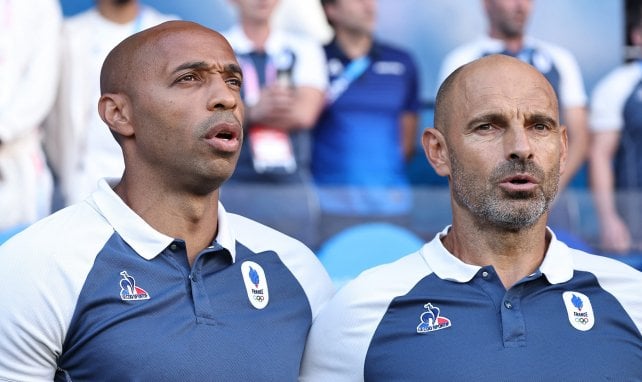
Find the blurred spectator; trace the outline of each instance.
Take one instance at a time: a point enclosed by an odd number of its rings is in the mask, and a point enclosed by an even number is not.
[[[114,46],[127,37],[137,32],[165,21],[178,18],[173,15],[165,15],[134,0],[97,0],[95,6],[79,14],[66,19],[63,24],[62,72],[55,106],[47,122],[47,138],[45,142],[48,158],[56,176],[65,206],[84,199],[95,190],[99,179],[106,177],[121,177],[124,168],[121,150],[105,124],[99,117],[96,105],[100,96],[99,81],[100,69],[105,58]]]
[[[642,250],[642,63],[639,48],[642,48],[642,14],[639,8],[627,13],[627,32],[629,41],[637,54],[631,61],[615,69],[599,82],[593,92],[591,102],[590,126],[593,133],[590,154],[590,180],[599,220],[602,249],[609,252],[626,253],[633,249]]]
[[[58,70],[59,43],[62,15],[58,0],[1,0],[0,5],[0,224],[0,231],[28,224],[50,213],[52,182],[41,145],[41,125],[54,101]]]
[[[238,9],[239,22],[224,34],[234,48],[243,71],[242,95],[246,106],[246,122],[243,146],[235,173],[222,189],[221,198],[231,211],[240,213],[285,232],[312,245],[318,209],[309,174],[309,131],[314,125],[323,106],[325,89],[327,84],[327,73],[321,45],[313,39],[271,27],[272,18],[278,0],[230,0]]]
[[[446,56],[442,64],[438,79],[438,86],[453,71],[460,66],[475,59],[489,54],[500,53],[514,56],[536,67],[552,84],[560,101],[562,123],[567,126],[569,137],[569,153],[566,169],[560,180],[560,190],[564,189],[584,163],[589,145],[589,134],[587,126],[586,95],[580,68],[572,54],[564,48],[525,35],[526,26],[533,7],[533,0],[483,0],[489,26],[488,35],[457,48]]]
[[[321,225],[322,237],[327,237],[348,226],[367,220],[387,220],[403,225],[411,206],[411,192],[405,169],[406,162],[411,156],[416,145],[419,102],[417,67],[408,53],[375,39],[373,34],[377,15],[377,4],[375,0],[321,0],[325,13],[335,32],[335,39],[324,47],[328,64],[330,83],[326,98],[326,106],[313,133],[312,174],[319,191],[323,219]]]
[[[324,44],[330,41],[332,37],[332,29],[328,24],[319,0],[280,0],[275,12],[273,26],[282,29],[292,32],[305,34],[315,39]]]

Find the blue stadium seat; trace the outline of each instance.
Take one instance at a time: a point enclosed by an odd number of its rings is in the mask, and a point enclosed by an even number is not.
[[[318,257],[326,268],[337,289],[363,271],[374,266],[390,262],[419,249],[423,244],[423,240],[408,229],[388,223],[373,222],[357,225],[343,230],[323,243],[318,252]]]

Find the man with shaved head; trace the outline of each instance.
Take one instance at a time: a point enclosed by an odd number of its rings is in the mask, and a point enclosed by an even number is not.
[[[321,312],[311,330],[303,359],[301,381],[444,381],[637,380],[642,374],[642,273],[618,261],[569,248],[547,226],[547,218],[568,158],[566,128],[559,123],[557,100],[552,86],[533,66],[506,55],[491,55],[460,67],[443,82],[436,99],[435,127],[424,130],[423,145],[428,160],[438,174],[449,178],[453,222],[418,251],[392,263],[369,270],[342,288]]]
[[[117,45],[106,58],[101,75],[101,94],[97,109],[122,149],[126,169],[121,179],[102,179],[97,190],[83,202],[68,207],[35,224],[0,247],[0,380],[22,380],[267,381],[296,381],[305,341],[312,319],[332,293],[331,281],[312,252],[300,242],[251,220],[226,212],[219,200],[219,188],[233,173],[243,138],[242,129],[244,110],[240,95],[243,76],[230,45],[220,34],[192,22],[171,21],[135,34]]]

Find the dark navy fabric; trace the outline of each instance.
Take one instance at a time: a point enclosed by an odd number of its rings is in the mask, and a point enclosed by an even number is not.
[[[418,76],[415,65],[408,54],[396,48],[376,42],[369,54],[372,63],[363,74],[354,80],[343,94],[331,105],[325,109],[313,131],[312,170],[315,181],[322,185],[394,186],[408,184],[400,142],[400,117],[403,112],[418,112],[419,107],[418,92]],[[344,68],[351,62],[340,49],[336,40],[324,47],[328,61],[339,60]],[[331,83],[339,74],[331,71],[330,78]]]
[[[236,260],[233,264],[230,253],[215,242],[200,254],[191,268],[187,262],[184,242],[177,240],[152,260],[145,260],[126,244],[118,234],[114,234],[98,255],[81,291],[58,364],[57,380],[94,381],[117,376],[133,381],[296,381],[302,353],[292,349],[301,349],[312,321],[312,314],[304,290],[275,252],[253,253],[241,244],[236,244]],[[263,268],[270,295],[269,304],[263,309],[256,309],[249,302],[240,265],[250,259]],[[125,301],[119,295],[123,278],[123,271],[148,294],[149,299]],[[181,368],[183,364],[200,365],[189,369]]]
[[[441,279],[433,273],[422,279],[406,294],[393,299],[375,332],[366,356],[363,378],[367,381],[512,381],[519,380],[546,381],[625,381],[642,380],[641,337],[633,321],[615,298],[601,288],[596,278],[591,273],[576,271],[572,281],[551,285],[540,272],[524,279],[506,292],[492,267],[483,267],[465,288],[461,283]],[[578,331],[569,324],[562,294],[570,289],[590,296],[595,316],[595,326],[589,331]],[[426,333],[418,333],[417,328],[427,303],[438,309],[438,316],[450,321],[450,327]],[[604,348],[596,349],[596,343]]]
[[[553,88],[559,100],[561,100],[560,93],[560,85],[561,77],[559,71],[553,62],[552,58],[548,56],[543,52],[534,48],[525,48],[518,52],[511,52],[507,50],[502,51],[501,54],[508,55],[519,59],[535,67],[549,82]],[[486,56],[492,54],[494,52],[490,52],[483,55]]]
[[[642,189],[642,80],[635,87],[625,103],[623,112],[624,124],[621,133],[620,144],[616,155],[614,167],[616,178],[616,189],[621,190],[638,190]]]

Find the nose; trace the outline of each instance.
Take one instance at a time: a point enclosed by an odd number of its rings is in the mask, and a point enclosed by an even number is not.
[[[514,160],[525,161],[533,158],[533,147],[527,129],[520,125],[509,128],[505,134],[505,151],[509,160]]]
[[[217,110],[227,110],[236,108],[240,100],[240,96],[237,91],[230,87],[223,78],[216,78],[210,83],[208,96],[207,109],[211,111]]]

